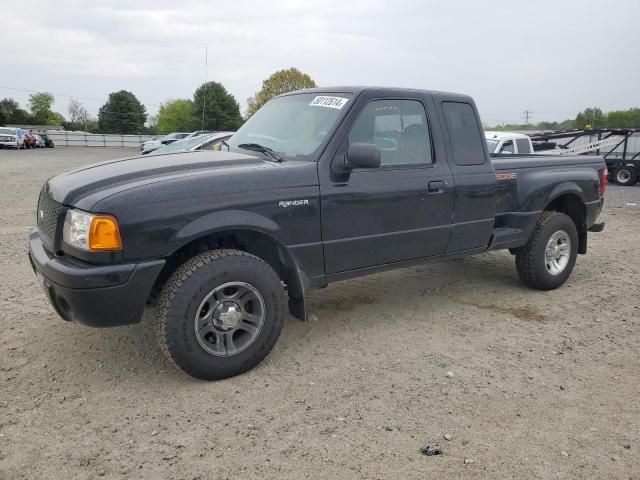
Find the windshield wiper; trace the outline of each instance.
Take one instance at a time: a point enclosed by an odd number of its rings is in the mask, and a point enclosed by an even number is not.
[[[238,148],[255,151],[262,153],[267,155],[277,162],[282,162],[283,158],[270,148],[257,143],[244,143],[238,145]]]

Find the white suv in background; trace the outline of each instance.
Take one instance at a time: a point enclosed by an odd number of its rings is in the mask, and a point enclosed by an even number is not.
[[[13,148],[17,149],[24,148],[24,142],[25,138],[24,133],[21,129],[17,128],[5,127],[0,127],[0,148]]]
[[[528,135],[512,132],[485,131],[485,136],[488,148],[490,154],[530,154],[534,152],[533,145],[529,136]]]
[[[190,133],[176,132],[164,136],[159,139],[146,141],[142,144],[141,149],[142,154],[146,154],[157,149],[161,147],[182,139],[188,136]]]

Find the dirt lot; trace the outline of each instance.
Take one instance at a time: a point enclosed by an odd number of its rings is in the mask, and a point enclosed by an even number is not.
[[[47,177],[85,163],[123,155],[123,150],[76,149],[0,152],[0,271],[0,479],[125,478],[209,479],[228,478],[367,478],[421,479],[430,478],[548,478],[601,479],[640,478],[640,259],[640,187],[608,188],[605,232],[591,235],[588,255],[580,257],[570,282],[558,290],[546,293],[527,289],[519,283],[511,255],[495,253],[454,261],[440,262],[337,284],[313,294],[312,302],[317,321],[304,323],[289,317],[276,348],[261,366],[242,376],[215,383],[196,381],[174,369],[160,354],[147,316],[139,326],[98,330],[62,322],[53,312],[36,283],[26,256],[26,238],[34,223],[38,189]],[[427,457],[418,452],[428,442],[439,442],[444,455]]]

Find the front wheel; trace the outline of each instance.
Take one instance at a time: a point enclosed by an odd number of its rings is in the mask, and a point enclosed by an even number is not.
[[[576,262],[578,246],[578,235],[576,225],[570,217],[563,213],[546,211],[542,213],[526,245],[516,250],[516,266],[520,278],[526,285],[539,290],[549,290],[557,288],[563,284],[570,275]]]
[[[197,378],[208,380],[222,379],[243,373],[257,365],[270,353],[281,332],[285,306],[283,286],[277,274],[267,263],[255,256],[239,250],[224,249],[205,252],[187,261],[174,272],[163,288],[156,306],[156,329],[160,345],[165,355],[182,370]]]
[[[637,181],[637,173],[633,167],[621,167],[616,170],[615,175],[615,183],[621,186],[627,186],[634,185]]]

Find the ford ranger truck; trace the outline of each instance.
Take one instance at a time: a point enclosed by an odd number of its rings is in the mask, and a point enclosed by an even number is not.
[[[506,248],[513,254],[520,279],[528,286],[543,291],[560,287],[572,273],[578,255],[587,253],[588,231],[602,231],[604,224],[595,222],[602,209],[607,177],[606,164],[600,156],[489,155],[476,106],[469,96],[423,90],[347,87],[304,90],[281,95],[268,102],[239,129],[220,151],[179,153],[153,157],[142,156],[90,165],[49,179],[41,190],[37,206],[37,229],[29,236],[29,255],[33,270],[56,312],[65,320],[100,328],[139,322],[145,305],[153,305],[159,345],[168,358],[188,374],[203,379],[222,379],[252,369],[268,355],[280,335],[286,308],[296,318],[305,319],[305,296],[310,289],[326,287],[330,283],[437,259],[450,259]]]

